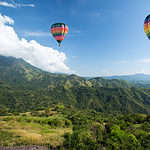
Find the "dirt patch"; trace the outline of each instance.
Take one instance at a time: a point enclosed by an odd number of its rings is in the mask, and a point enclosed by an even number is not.
[[[37,146],[18,146],[16,147],[0,147],[0,150],[48,150],[48,148],[47,147]]]

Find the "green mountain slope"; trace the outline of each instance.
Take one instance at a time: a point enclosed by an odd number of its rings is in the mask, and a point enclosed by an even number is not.
[[[147,92],[142,89],[137,88],[125,81],[113,79],[109,80],[101,78],[93,78],[88,80],[79,76],[75,75],[55,74],[46,72],[39,69],[25,62],[24,60],[11,57],[0,56],[0,109],[1,113],[12,112],[17,111],[19,112],[35,110],[46,108],[54,103],[63,103],[66,105],[71,105],[77,108],[82,109],[94,109],[101,112],[131,112],[146,113],[150,113],[150,96]]]

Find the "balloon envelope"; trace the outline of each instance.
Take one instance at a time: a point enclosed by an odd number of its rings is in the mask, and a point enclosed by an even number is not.
[[[52,24],[50,31],[53,36],[57,41],[59,44],[60,47],[61,42],[64,40],[65,36],[68,32],[68,26],[66,24],[62,23],[54,23],[56,24]]]
[[[146,34],[150,41],[150,15],[149,15],[145,18],[144,25],[144,30]]]

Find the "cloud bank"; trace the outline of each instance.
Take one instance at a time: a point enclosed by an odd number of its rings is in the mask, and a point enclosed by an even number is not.
[[[20,39],[16,33],[12,25],[14,24],[14,20],[11,18],[7,16],[0,15],[0,55],[8,56],[12,56],[18,58],[22,58],[29,63],[43,70],[45,70],[51,72],[56,72],[71,73],[71,71],[67,65],[65,64],[66,56],[63,52],[60,52],[49,47],[46,47],[40,44],[34,40],[28,41],[25,39],[24,38]]]

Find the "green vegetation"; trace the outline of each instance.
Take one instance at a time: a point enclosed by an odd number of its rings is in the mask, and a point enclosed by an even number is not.
[[[73,107],[66,107],[61,104],[57,104],[50,108],[44,110],[24,113],[20,113],[16,116],[12,114],[8,116],[0,116],[0,146],[9,146],[32,145],[36,145],[48,147],[51,149],[72,150],[99,150],[103,149],[108,150],[145,150],[150,150],[150,136],[149,138],[150,130],[150,116],[143,114],[106,114],[98,112],[94,110],[78,110]]]
[[[6,57],[0,56],[0,115],[8,114],[12,112],[17,114],[19,112],[24,112],[36,110],[44,109],[51,105],[55,103],[64,103],[62,104],[73,106],[80,109],[95,109],[96,111],[108,113],[117,112],[127,113],[128,112],[143,113],[150,114],[150,94],[148,90],[143,89],[134,87],[126,81],[118,80],[115,79],[109,80],[101,78],[94,78],[87,80],[83,78],[76,75],[52,74],[52,73],[45,72],[32,66],[21,59],[17,59],[10,57]]]
[[[7,57],[0,56],[0,146],[38,145],[49,147],[49,149],[58,150],[150,150],[150,92],[149,88],[139,88],[134,86],[126,81],[118,80],[114,79],[110,80],[99,78],[86,79],[76,75],[54,74],[45,72],[30,65],[21,59],[16,59],[11,57]]]
[[[31,144],[40,145],[46,145],[44,146],[50,145],[53,147],[58,147],[56,146],[62,145],[64,140],[63,135],[67,133],[71,133],[72,131],[72,122],[64,115],[58,111],[50,110],[52,109],[46,109],[48,110],[34,112],[32,113],[29,112],[21,114],[14,116],[12,113],[11,116],[1,116],[0,119],[0,146],[8,146],[29,145],[33,145]]]

